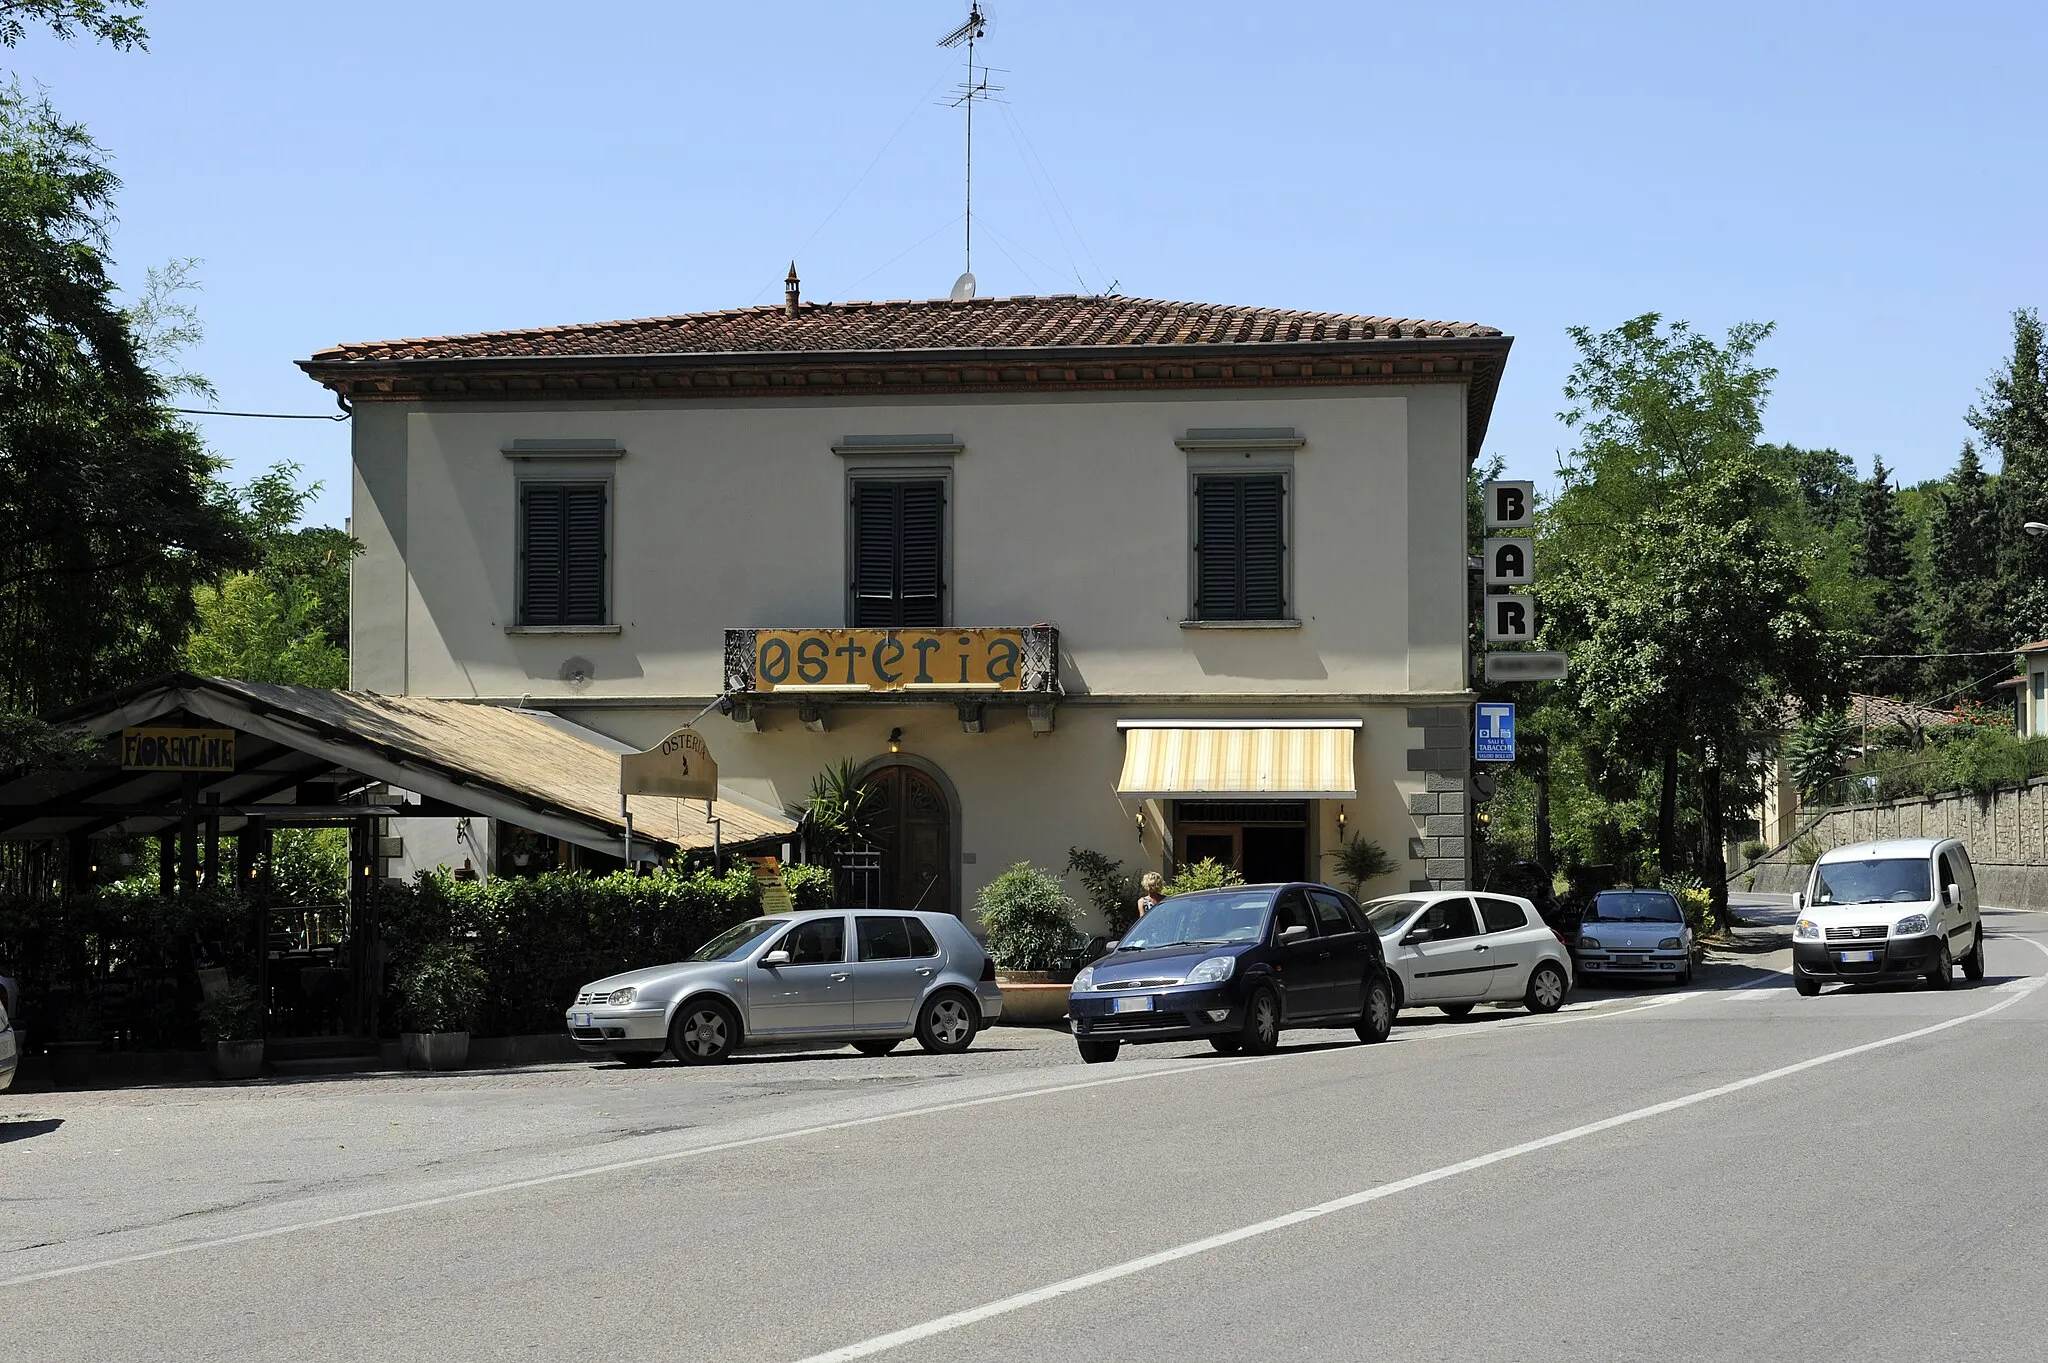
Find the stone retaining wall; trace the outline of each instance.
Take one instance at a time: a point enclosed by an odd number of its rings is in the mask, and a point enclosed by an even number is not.
[[[1822,814],[1810,835],[1823,851],[1851,843],[1890,838],[1957,837],[1967,846],[1978,880],[1980,902],[1993,907],[2048,908],[2048,778],[2039,778],[2021,787],[1984,796],[1953,794],[1831,809]],[[1788,893],[1804,889],[1810,867],[1793,860],[1790,850],[1751,868],[1755,880],[1745,887],[1744,876],[1736,876],[1734,888],[1766,893]]]

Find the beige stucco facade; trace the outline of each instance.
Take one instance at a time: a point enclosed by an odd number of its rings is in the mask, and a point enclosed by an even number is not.
[[[355,419],[353,528],[365,551],[354,567],[352,681],[357,689],[542,707],[634,745],[653,743],[720,693],[725,629],[847,625],[848,478],[853,472],[939,470],[947,480],[949,625],[1057,625],[1062,692],[1049,732],[1036,731],[1022,708],[988,707],[982,733],[965,732],[951,700],[827,705],[822,731],[789,708],[758,707],[758,724],[705,719],[725,794],[776,810],[802,797],[825,765],[911,760],[940,777],[953,803],[954,908],[970,910],[977,890],[1013,860],[1058,868],[1081,845],[1147,870],[1170,862],[1173,802],[1119,799],[1120,719],[1356,719],[1357,796],[1310,802],[1309,875],[1325,875],[1340,828],[1378,840],[1401,865],[1368,893],[1465,878],[1467,392],[1460,382],[1364,386],[934,397],[358,402]],[[1288,471],[1291,624],[1191,626],[1191,477],[1210,465]],[[567,475],[610,482],[610,624],[522,631],[516,624],[518,479]],[[847,454],[833,447],[908,436],[948,436],[957,453]],[[1238,452],[1215,432],[1294,432]]]

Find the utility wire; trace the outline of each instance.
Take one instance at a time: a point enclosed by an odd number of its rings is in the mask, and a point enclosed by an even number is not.
[[[1104,277],[1106,273],[1095,258],[1085,237],[1080,230],[1043,161],[1018,116],[1005,105],[1006,116],[1010,118],[1030,155],[1037,162],[1054,197],[1066,219],[1071,230],[1094,269],[1098,278]]]
[[[1919,653],[1856,655],[1861,660],[1878,660],[1951,659],[1987,657],[2004,657],[2014,655],[2018,650],[2014,649],[1943,653]]]
[[[955,215],[896,255],[846,287],[841,293],[842,298],[851,299],[854,291],[871,278],[885,270],[957,223],[965,216],[964,212]]]
[[[345,412],[331,415],[321,414],[298,414],[201,409],[171,408],[173,412],[180,414],[245,418],[324,421],[333,422],[344,422],[350,419],[351,413]]]

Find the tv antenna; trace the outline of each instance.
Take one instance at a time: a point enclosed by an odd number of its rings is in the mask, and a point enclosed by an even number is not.
[[[951,301],[967,301],[975,296],[976,282],[971,269],[972,235],[972,175],[973,109],[977,102],[988,100],[1003,87],[989,85],[989,68],[983,66],[977,79],[974,43],[985,36],[988,18],[978,0],[973,0],[967,20],[939,41],[940,47],[950,49],[966,46],[968,67],[967,80],[956,87],[957,95],[947,103],[954,107],[966,106],[965,205],[965,270],[952,287]]]

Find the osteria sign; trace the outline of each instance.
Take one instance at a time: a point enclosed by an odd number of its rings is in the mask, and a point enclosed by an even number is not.
[[[700,732],[690,726],[676,730],[649,750],[621,755],[621,794],[654,795],[696,800],[714,800],[717,795],[717,767]]]
[[[755,632],[753,689],[757,692],[827,690],[892,692],[917,690],[1012,691],[1022,690],[1025,635],[1021,628],[960,628],[952,629],[763,629]]]

